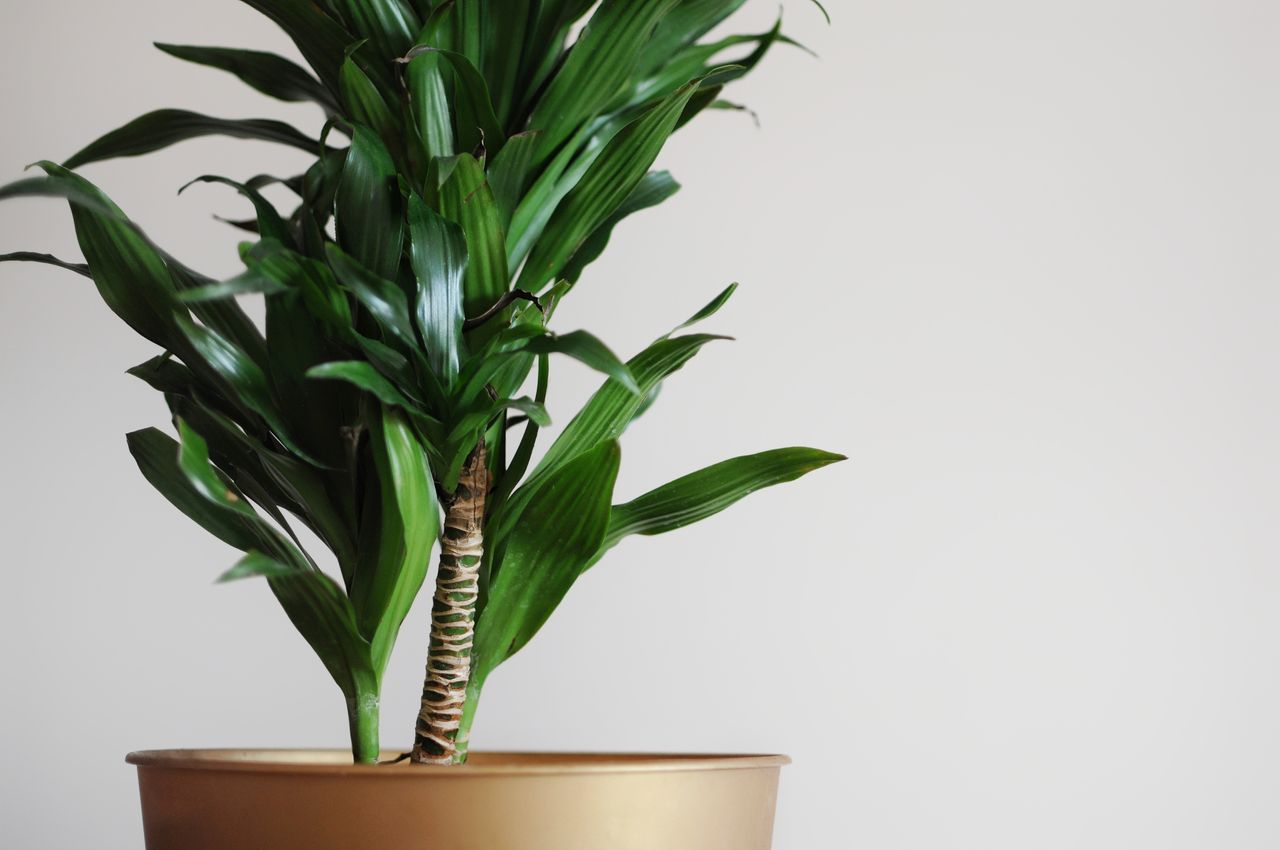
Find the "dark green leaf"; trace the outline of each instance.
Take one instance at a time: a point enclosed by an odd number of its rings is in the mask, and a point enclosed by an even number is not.
[[[180,59],[231,73],[261,93],[288,102],[316,102],[329,111],[337,111],[338,105],[328,90],[305,70],[287,59],[271,53],[233,48],[208,47],[155,43],[157,48]]]
[[[0,262],[29,262],[50,265],[74,272],[87,278],[92,278],[88,265],[81,263],[74,263],[62,260],[52,255],[48,254],[29,252],[14,252],[7,254],[0,255]]]
[[[430,363],[446,389],[452,386],[459,370],[463,320],[463,284],[468,264],[467,246],[462,230],[430,209],[418,195],[412,195],[409,208],[410,262],[417,283],[416,314]]]
[[[397,278],[403,246],[404,217],[396,167],[385,146],[373,131],[357,126],[336,198],[338,240],[343,249],[365,267],[381,278],[393,280]]]
[[[338,76],[346,47],[356,40],[343,26],[323,10],[315,0],[241,0],[272,19],[294,42],[307,61],[332,92],[336,93],[339,87]]]
[[[417,406],[403,395],[396,387],[367,362],[359,361],[343,361],[323,364],[313,367],[307,371],[307,377],[315,379],[328,379],[345,381],[370,393],[385,404],[400,407],[410,411],[415,410]]]
[[[217,579],[217,583],[226,583],[249,578],[260,577],[270,578],[296,574],[296,569],[258,551],[250,551],[239,561]]]
[[[89,145],[67,160],[65,167],[73,170],[87,164],[122,157],[133,157],[158,151],[183,141],[214,135],[281,143],[316,155],[320,149],[318,142],[306,136],[291,126],[278,121],[263,119],[232,120],[211,117],[180,109],[165,109],[148,113],[105,135]]]

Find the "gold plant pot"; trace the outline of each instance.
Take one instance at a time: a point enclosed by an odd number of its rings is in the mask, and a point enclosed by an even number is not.
[[[138,769],[147,850],[770,850],[779,775],[785,756],[649,755],[475,753],[464,767],[376,766],[352,765],[346,752],[321,750],[169,750],[132,753],[126,759]]]

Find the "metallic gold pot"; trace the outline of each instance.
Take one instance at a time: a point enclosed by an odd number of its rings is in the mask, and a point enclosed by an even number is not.
[[[226,750],[172,750],[131,753],[127,760],[138,767],[147,850],[770,850],[780,767],[790,762],[785,756],[611,755],[475,753],[465,767],[373,766],[349,764],[349,754],[340,751]]]

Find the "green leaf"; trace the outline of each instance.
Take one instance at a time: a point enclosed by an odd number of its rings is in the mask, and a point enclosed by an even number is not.
[[[153,427],[127,434],[129,449],[143,475],[149,483],[180,511],[207,531],[232,547],[246,551],[258,545],[258,534],[244,516],[237,512],[224,510],[209,501],[193,487],[178,464],[180,447],[177,441]],[[224,492],[230,489],[224,485]]]
[[[423,153],[428,161],[455,155],[455,147],[452,118],[449,99],[441,66],[442,60],[439,52],[426,52],[416,56],[405,65],[405,83],[409,93],[410,111],[413,117]]]
[[[225,572],[217,579],[217,583],[228,583],[234,581],[257,577],[273,578],[296,574],[296,569],[258,551],[250,551],[232,567]]]
[[[496,155],[504,145],[506,138],[501,125],[496,116],[485,80],[470,60],[463,54],[426,45],[421,45],[413,48],[404,58],[410,62],[424,54],[437,53],[449,62],[454,74],[456,83],[453,105],[456,115],[457,147],[463,151],[474,151],[482,148]]]
[[[360,303],[392,340],[397,341],[404,350],[415,351],[418,344],[412,325],[405,294],[397,285],[375,275],[331,243],[326,245],[329,263],[343,286],[354,294]]]
[[[674,329],[673,333],[687,328],[713,316],[727,303],[740,285],[736,282],[731,284],[719,293],[714,299],[683,323]]]
[[[382,93],[361,67],[348,55],[342,66],[340,74],[340,92],[349,114],[356,124],[372,128],[388,146],[394,149],[398,148],[401,134],[399,118]]]
[[[376,558],[360,563],[352,589],[352,598],[362,633],[370,640],[374,670],[381,676],[389,658],[401,625],[421,587],[427,573],[431,550],[441,529],[441,516],[434,482],[423,450],[405,416],[393,410],[384,410],[371,435],[381,492],[383,520]]]
[[[291,451],[315,465],[319,465],[291,434],[290,429],[275,402],[265,372],[245,352],[229,340],[209,328],[197,324],[179,313],[175,318],[181,331],[200,358],[229,388],[233,397],[264,420],[278,439]]]
[[[291,61],[272,53],[232,48],[195,46],[155,43],[156,47],[168,54],[180,59],[231,73],[256,90],[268,96],[289,102],[315,102],[331,112],[338,112],[338,104],[329,91],[308,72]]]
[[[73,272],[87,278],[93,278],[87,264],[65,261],[49,254],[30,252],[14,252],[0,255],[0,262],[29,262],[54,266]]]
[[[260,192],[249,186],[227,178],[214,175],[204,175],[191,181],[179,190],[179,195],[195,183],[211,183],[224,185],[234,189],[250,201],[255,209],[259,234],[266,238],[275,239],[287,246],[294,246],[292,234],[274,206],[262,196]]]
[[[339,87],[338,78],[346,47],[357,40],[343,26],[323,10],[315,0],[241,0],[272,19],[294,42],[303,56],[330,90],[336,93]]]
[[[678,529],[714,515],[757,490],[794,480],[812,471],[846,459],[844,456],[809,448],[784,448],[728,460],[682,477],[626,503],[613,507],[608,532],[601,549],[600,555],[630,534],[655,535]]]
[[[463,284],[468,264],[467,246],[462,229],[433,212],[417,194],[411,196],[409,209],[410,261],[417,283],[416,314],[427,352],[428,360],[446,389],[452,386],[458,374],[464,317],[463,310]]]
[[[585,331],[580,330],[561,335],[548,335],[534,338],[524,345],[523,350],[533,354],[561,353],[569,356],[606,375],[634,394],[640,394],[641,390],[630,370],[600,339]]]
[[[588,120],[598,114],[621,89],[634,69],[643,48],[658,21],[676,5],[679,0],[604,0],[594,14],[540,100],[530,119],[530,128],[542,131],[539,161],[545,161]]]
[[[642,51],[639,68],[646,75],[667,64],[684,48],[692,44],[705,35],[743,6],[745,0],[683,0],[658,23],[651,38]]]
[[[403,246],[404,217],[396,167],[384,144],[372,130],[357,125],[336,197],[338,243],[361,264],[379,277],[392,280],[397,278]]]
[[[488,599],[477,622],[473,674],[483,680],[487,673],[523,647],[551,615],[601,544],[609,522],[610,501],[621,457],[617,442],[609,441],[582,455],[543,480],[528,499],[491,581]]]
[[[697,86],[694,82],[679,90],[627,126],[611,140],[571,192],[559,204],[529,257],[516,286],[536,293],[546,281],[556,278],[566,263],[582,246],[585,240],[623,204],[641,181],[661,150]]]
[[[463,307],[465,315],[477,315],[498,301],[509,287],[505,238],[500,213],[481,164],[472,156],[463,153],[458,158],[454,171],[442,188],[441,199],[441,214],[459,224],[466,239],[468,261],[463,290]]]
[[[146,114],[103,136],[68,159],[64,166],[69,169],[114,158],[139,156],[161,150],[179,142],[214,135],[279,143],[314,154],[319,153],[320,145],[291,126],[275,120],[261,119],[232,120],[211,117],[180,109],[163,109]]]
[[[402,55],[412,45],[414,37],[421,25],[416,12],[400,0],[334,0],[334,4],[348,22],[352,30],[360,37],[370,39],[381,61],[388,62]]]
[[[538,133],[520,133],[510,137],[501,151],[492,159],[488,169],[488,179],[499,209],[501,223],[505,231],[509,227],[514,213],[523,197],[531,177],[533,157],[537,146]]]
[[[289,290],[285,284],[266,276],[255,270],[251,270],[234,278],[197,287],[180,292],[178,296],[180,301],[190,304],[231,298],[247,294],[273,294]]]
[[[413,411],[418,407],[369,363],[362,361],[342,361],[321,364],[309,369],[306,374],[308,378],[339,380],[347,382],[374,395],[377,399],[385,404]]]
[[[627,364],[640,393],[611,378],[597,391],[551,446],[534,472],[535,478],[568,462],[583,453],[592,451],[599,444],[619,438],[645,402],[645,395],[658,383],[680,368],[708,342],[724,338],[711,335],[695,334],[657,341]]]
[[[610,241],[614,228],[625,218],[644,209],[655,207],[674,195],[680,188],[680,184],[676,182],[667,171],[648,173],[619,207],[590,235],[565,266],[560,277],[571,282],[577,282],[585,267],[600,257]]]

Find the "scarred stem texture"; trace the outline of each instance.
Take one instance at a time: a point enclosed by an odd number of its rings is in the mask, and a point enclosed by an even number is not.
[[[488,477],[485,446],[482,441],[469,458],[461,474],[457,490],[447,509],[442,537],[442,548],[434,598],[430,641],[424,686],[411,760],[419,764],[457,764],[465,759],[465,743],[458,740],[470,675],[475,611],[479,590],[479,575],[483,553],[483,524]]]

